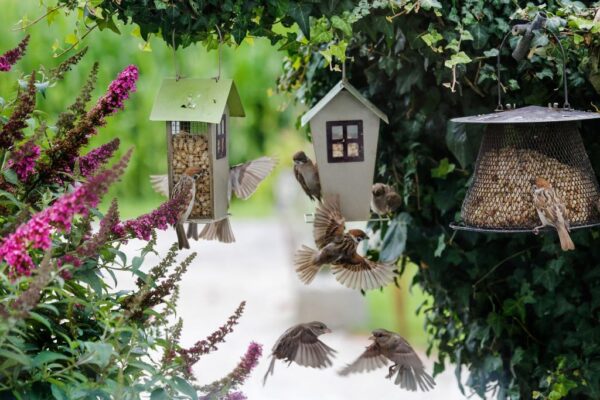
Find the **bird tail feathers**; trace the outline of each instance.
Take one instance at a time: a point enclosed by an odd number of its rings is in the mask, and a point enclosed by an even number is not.
[[[575,250],[575,246],[570,236],[566,227],[562,226],[563,227],[557,228],[557,230],[561,247],[563,251]]]
[[[178,242],[179,251],[180,250],[184,248],[188,249],[190,248],[189,243],[187,239],[185,230],[183,226],[183,224],[179,223],[175,225],[175,226]]]
[[[192,238],[197,241],[199,240],[198,227],[196,223],[190,223],[192,222],[188,223],[187,236],[188,239],[192,239]]]
[[[231,243],[235,242],[235,238],[230,224],[229,218],[224,218],[224,219],[207,224],[200,233],[199,238],[206,240],[217,240],[224,243]]]
[[[263,387],[266,383],[267,379],[269,375],[273,375],[276,358],[272,356],[271,359],[271,361],[269,367],[264,376],[263,381]]]
[[[316,275],[320,268],[319,264],[314,261],[318,253],[317,251],[309,247],[303,245],[300,250],[297,251],[294,257],[294,263],[295,269],[301,281],[306,284],[310,284],[314,279]]]

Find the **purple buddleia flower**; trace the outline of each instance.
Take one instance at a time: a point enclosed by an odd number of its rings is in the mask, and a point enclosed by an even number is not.
[[[5,72],[10,70],[15,63],[22,57],[27,47],[30,37],[28,34],[19,44],[17,47],[8,51],[1,56],[0,57],[0,70]]]
[[[29,177],[35,170],[36,162],[40,155],[40,148],[32,141],[28,141],[21,147],[11,153],[11,157],[6,165],[14,171],[22,182],[26,182]]]
[[[115,139],[90,151],[84,156],[79,157],[79,164],[81,175],[85,177],[91,176],[98,168],[109,160],[118,148],[121,141],[117,137]]]

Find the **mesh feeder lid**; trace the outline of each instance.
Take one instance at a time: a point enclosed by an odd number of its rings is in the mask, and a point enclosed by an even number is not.
[[[554,107],[527,106],[521,108],[491,113],[465,117],[455,118],[451,120],[452,122],[470,124],[523,124],[563,122],[581,121],[595,119],[600,119],[600,113],[572,110],[566,110],[562,108]]]
[[[586,112],[547,107],[530,106],[495,113],[454,119],[451,121],[459,123],[488,125],[485,130],[474,170],[473,182],[468,190],[461,209],[461,223],[451,224],[452,229],[482,232],[494,232],[503,233],[530,232],[541,223],[533,204],[531,189],[531,180],[540,177],[547,179],[565,204],[571,229],[588,228],[600,224],[600,192],[597,180],[585,150],[577,122],[600,118],[600,113]]]

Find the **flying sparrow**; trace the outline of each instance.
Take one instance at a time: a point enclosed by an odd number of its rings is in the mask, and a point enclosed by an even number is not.
[[[316,200],[321,201],[321,189],[319,175],[317,165],[313,163],[311,159],[307,157],[303,151],[298,151],[293,155],[294,169],[294,175],[304,191],[311,200]]]
[[[193,208],[195,198],[196,186],[195,182],[202,170],[198,167],[188,167],[181,176],[173,189],[173,197],[178,197],[182,193],[188,193],[187,197],[189,200],[188,206],[184,209],[181,212],[178,216],[175,227],[178,239],[179,249],[185,248],[188,249],[190,248],[185,232],[183,224],[188,218]]]
[[[322,369],[332,365],[330,358],[336,351],[325,344],[318,337],[325,333],[330,333],[331,331],[324,323],[316,321],[296,325],[285,331],[277,340],[272,349],[271,360],[269,367],[263,379],[263,385],[265,384],[269,374],[273,375],[275,362],[278,359],[288,362],[288,365],[294,362],[301,366]]]
[[[538,233],[539,229],[549,225],[557,229],[561,247],[563,251],[574,250],[575,246],[570,237],[569,233],[570,229],[567,211],[563,201],[548,181],[543,178],[539,177],[532,180],[532,188],[533,202],[539,217],[543,225],[534,228],[534,233]]]
[[[338,200],[326,199],[324,203],[319,203],[315,215],[313,234],[318,250],[305,246],[296,252],[294,260],[295,269],[302,282],[306,284],[310,284],[322,266],[329,264],[336,280],[350,289],[372,290],[386,285],[394,279],[393,265],[374,262],[363,257],[357,253],[357,247],[360,242],[369,237],[361,230],[354,228],[345,233],[345,221],[340,211]]]
[[[428,391],[434,388],[435,384],[434,380],[425,370],[422,362],[409,343],[398,334],[382,329],[372,331],[372,335],[369,339],[374,341],[353,363],[349,364],[338,373],[342,376],[346,376],[352,373],[368,372],[388,365],[388,360],[394,364],[388,370],[387,379],[391,379],[396,372],[397,374],[394,383],[404,389],[411,391],[417,391],[417,389],[424,391]]]
[[[270,173],[278,162],[274,159],[269,157],[262,157],[255,160],[242,164],[237,165],[230,168],[228,184],[228,207],[232,196],[232,191],[239,198],[245,200],[249,198],[256,190],[258,186]],[[187,237],[201,238],[207,240],[217,240],[226,243],[235,242],[228,216],[221,219],[207,224],[198,235],[196,223],[190,223],[188,228]],[[159,193],[168,196],[168,180],[167,175],[154,175],[150,177],[153,188]]]
[[[381,183],[375,183],[372,187],[371,210],[380,216],[385,216],[394,212],[402,205],[402,199],[391,186]]]

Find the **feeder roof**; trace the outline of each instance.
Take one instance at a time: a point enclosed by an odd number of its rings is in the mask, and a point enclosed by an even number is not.
[[[385,114],[366,98],[353,86],[345,79],[343,79],[335,85],[326,96],[321,99],[318,103],[305,114],[301,117],[301,125],[304,126],[332,100],[344,89],[354,96],[358,101],[378,117],[386,123],[389,123],[388,118]]]
[[[595,119],[600,119],[600,113],[571,110],[566,110],[562,108],[530,106],[515,109],[466,117],[455,118],[450,121],[454,122],[472,124],[496,124],[545,123],[576,121]]]
[[[234,117],[244,117],[245,113],[235,83],[230,79],[191,79],[184,78],[177,80],[173,78],[164,79],[159,90],[150,115],[150,121],[186,121],[203,122],[216,124],[220,122],[226,106],[229,106],[229,114]]]

